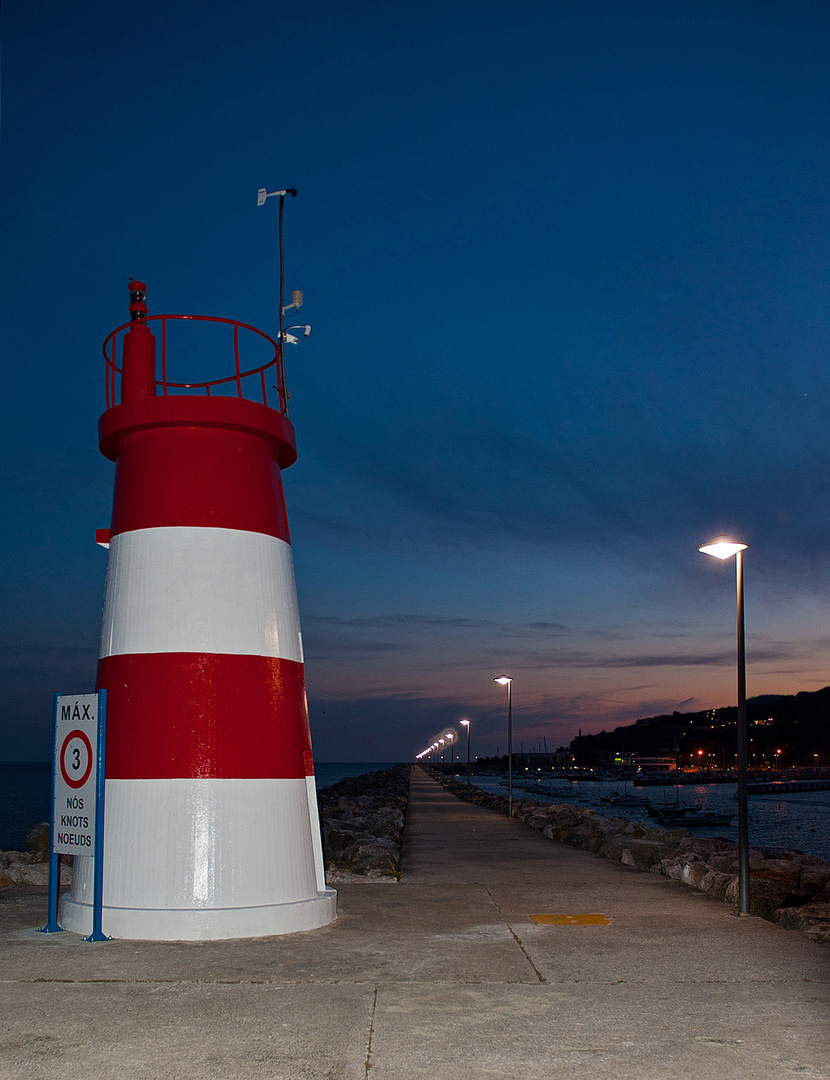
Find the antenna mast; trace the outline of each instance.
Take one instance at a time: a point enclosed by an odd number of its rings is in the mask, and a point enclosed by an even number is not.
[[[289,416],[288,397],[285,374],[284,351],[286,340],[284,325],[284,317],[286,309],[284,302],[284,253],[283,222],[285,195],[297,196],[297,188],[282,189],[268,193],[265,188],[259,188],[257,194],[257,206],[263,206],[267,198],[273,196],[279,196],[278,230],[279,242],[279,296],[278,300],[279,326],[278,340],[279,344],[279,380],[285,395],[285,402],[286,416]],[[295,303],[286,307],[299,307],[295,294]],[[299,293],[301,305],[303,297]]]

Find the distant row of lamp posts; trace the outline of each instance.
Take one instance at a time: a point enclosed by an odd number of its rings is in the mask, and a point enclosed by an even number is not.
[[[498,683],[507,687],[508,699],[507,732],[508,762],[508,815],[512,817],[512,678],[503,674],[493,680]],[[436,750],[441,752],[442,765],[446,765],[446,746],[450,746],[450,759],[451,771],[453,767],[453,740],[455,736],[453,732],[448,731],[415,756],[417,761],[431,754],[434,762]],[[466,728],[466,764],[467,786],[467,802],[471,800],[471,721],[465,717],[458,722]]]
[[[417,761],[429,756],[435,763],[437,754],[440,750],[442,766],[446,764],[446,747],[450,747],[450,767],[452,776],[453,762],[453,740],[455,736],[454,732],[448,731],[415,756]],[[459,721],[460,725],[465,726],[467,735],[466,742],[467,801],[470,802],[471,792],[471,721],[465,718]]]
[[[737,588],[737,686],[738,708],[737,738],[738,792],[738,886],[739,890],[738,915],[750,915],[748,816],[748,750],[746,704],[746,672],[743,568],[742,554],[749,545],[724,537],[720,537],[698,547],[698,551],[722,560],[735,556]],[[512,677],[502,674],[493,681],[507,687],[507,746],[508,816],[512,816],[513,797],[512,740]],[[452,741],[455,733],[448,732],[415,757],[419,759],[440,749],[444,764],[446,745],[450,746],[450,762],[452,768]],[[467,728],[467,796],[469,801],[471,784],[470,761],[470,720],[464,719],[459,722]]]

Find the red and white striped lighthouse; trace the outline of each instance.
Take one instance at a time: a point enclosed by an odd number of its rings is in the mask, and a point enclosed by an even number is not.
[[[105,873],[103,931],[111,936],[155,940],[212,939],[278,934],[320,927],[336,918],[336,893],[325,885],[305,692],[302,646],[281,472],[296,460],[295,434],[287,415],[279,344],[253,328],[227,319],[199,319],[226,339],[236,364],[229,377],[204,383],[173,383],[167,376],[172,331],[190,328],[193,316],[147,316],[144,283],[130,282],[132,321],[107,338],[107,409],[99,421],[100,449],[116,466],[106,590],[97,687],[107,689]],[[76,858],[72,889],[61,905],[63,926],[84,933],[91,926],[92,859]],[[247,370],[240,360],[241,341],[251,339],[268,347],[270,360]],[[157,382],[156,341],[150,322],[161,335],[161,378]],[[276,381],[277,400],[272,408],[266,391]]]

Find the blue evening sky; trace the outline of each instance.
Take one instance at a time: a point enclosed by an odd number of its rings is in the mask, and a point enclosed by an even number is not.
[[[748,693],[811,691],[830,683],[830,386],[830,139],[830,10],[824,2],[601,0],[421,0],[417,3],[151,0],[5,0],[0,15],[0,169],[3,396],[2,454],[3,676],[0,758],[48,756],[51,691],[80,692],[93,687],[106,558],[93,533],[108,524],[113,468],[97,451],[96,421],[105,404],[101,340],[127,317],[127,278],[147,281],[150,310],[235,317],[274,333],[277,307],[276,199],[257,209],[256,188],[298,187],[286,206],[286,289],[302,288],[313,333],[286,357],[300,457],[286,475],[316,757],[320,759],[405,759],[463,716],[473,719],[474,752],[504,751],[505,692],[491,680],[503,670],[514,676],[516,746],[554,745],[649,714],[735,702],[734,567],[698,555],[696,545],[725,530],[746,541]]]

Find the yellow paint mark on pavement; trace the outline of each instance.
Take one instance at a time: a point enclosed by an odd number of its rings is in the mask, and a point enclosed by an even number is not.
[[[610,921],[607,917],[599,913],[586,913],[584,914],[544,914],[530,915],[534,922],[539,925],[609,925]]]

